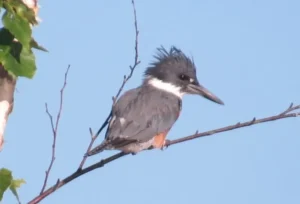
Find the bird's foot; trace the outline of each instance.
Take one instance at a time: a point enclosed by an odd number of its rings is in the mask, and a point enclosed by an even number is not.
[[[150,150],[154,149],[154,146],[152,145],[146,150]]]
[[[161,148],[160,148],[162,151],[168,148],[168,143],[169,145],[170,140],[166,139],[165,141],[164,139],[164,142]]]

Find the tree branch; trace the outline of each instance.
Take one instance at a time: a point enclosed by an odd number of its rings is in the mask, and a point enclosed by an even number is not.
[[[0,151],[2,150],[4,142],[4,135],[7,122],[9,115],[12,111],[13,109],[14,99],[14,95],[16,83],[16,78],[11,76],[1,63],[0,66]]]
[[[62,109],[62,106],[60,106],[59,114],[58,114],[56,122],[56,129],[54,126],[53,119],[46,106],[46,112],[48,113],[51,123],[53,134],[52,159],[48,169],[46,172],[46,176],[42,190],[40,195],[37,196],[27,203],[34,204],[38,203],[51,194],[68,183],[81,176],[96,169],[104,167],[107,164],[127,155],[129,155],[125,153],[121,152],[95,163],[87,167],[83,168],[86,160],[86,157],[83,158],[77,170],[62,180],[58,179],[56,183],[52,186],[45,190],[49,173],[52,167],[53,163],[55,159],[55,147],[56,135],[58,123],[60,113]],[[183,137],[175,140],[167,141],[166,147],[187,141],[199,138],[204,136],[208,136],[219,133],[262,123],[269,122],[286,118],[300,116],[300,105],[294,106],[291,104],[288,109],[277,115],[259,119],[255,118],[249,121],[216,129],[201,133],[196,132],[195,134]],[[123,81],[117,93],[113,99],[113,103],[112,108],[120,95],[125,85],[132,76],[135,69],[140,62],[138,59],[138,36],[139,32],[138,30],[136,13],[135,4],[134,0],[132,0],[133,11],[134,15],[135,39],[135,54],[134,61],[133,65],[129,67],[130,69],[128,76],[124,76]],[[101,132],[107,125],[111,116],[111,111],[110,113],[95,135],[90,127],[89,131],[91,136],[91,140],[89,144],[86,153],[90,150],[94,142],[97,138]],[[62,103],[62,96],[63,88],[61,91],[61,105]],[[65,76],[65,84],[66,82],[66,74]],[[299,112],[292,112],[297,110]]]
[[[27,203],[30,204],[36,204],[38,203],[46,197],[61,187],[75,179],[95,169],[103,167],[104,165],[113,161],[126,155],[128,155],[122,152],[119,153],[114,155],[108,158],[101,160],[101,161],[89,166],[89,167],[82,169],[80,169],[69,176],[60,181],[60,180],[54,185],[46,190],[44,193],[38,196],[32,200]]]
[[[135,55],[133,65],[129,66],[130,71],[128,75],[129,76],[124,75],[122,83],[117,93],[114,97],[112,97],[113,102],[112,107],[112,109],[114,105],[116,101],[122,92],[126,83],[127,83],[132,76],[136,67],[140,64],[138,52],[138,40],[139,32],[138,28],[136,10],[135,5],[135,1],[133,0],[130,2],[132,3],[134,18],[135,38],[135,47],[134,45]],[[89,129],[91,136],[91,140],[86,151],[87,154],[91,149],[95,141],[104,128],[106,127],[108,123],[112,113],[112,110],[111,111],[102,125],[95,135],[92,132],[91,128],[89,128]],[[87,158],[85,155],[79,165],[79,170],[82,169],[83,166]]]
[[[292,113],[292,111],[300,109],[300,105],[294,106],[293,107],[293,103],[291,103],[291,105],[283,112],[277,115],[259,119],[254,118],[250,121],[245,122],[241,123],[240,122],[234,125],[227,126],[222,128],[216,129],[209,131],[200,133],[199,134],[197,130],[196,133],[192,135],[184,137],[170,141],[167,141],[166,146],[174,145],[175,144],[180,143],[191,140],[206,136],[211,136],[211,135],[236,129],[253,125],[261,123],[269,122],[285,118],[293,117],[297,117],[300,116],[300,112]]]
[[[283,112],[277,115],[263,118],[259,119],[253,119],[249,121],[232,125],[217,129],[201,133],[196,132],[195,134],[177,139],[167,142],[166,146],[169,146],[195,139],[205,136],[209,136],[215,134],[228,131],[245,127],[262,123],[269,122],[286,118],[295,117],[300,116],[300,105],[295,106],[294,107],[292,103],[290,107]],[[129,155],[125,153],[121,152],[114,155],[82,169],[79,169],[73,173],[69,176],[58,182],[54,185],[48,189],[42,194],[33,199],[29,204],[36,204],[59,188],[70,182],[75,179],[89,172],[102,167],[107,164],[124,156]],[[299,112],[291,112],[296,110],[299,110]]]
[[[42,195],[46,187],[49,175],[55,160],[55,155],[56,149],[55,151],[56,145],[56,141],[59,123],[62,111],[64,91],[67,84],[67,78],[70,67],[70,65],[69,65],[65,73],[64,79],[64,83],[60,91],[60,104],[56,119],[55,126],[54,124],[53,117],[49,111],[47,102],[45,105],[46,112],[50,120],[53,137],[52,150],[52,155],[50,163],[48,168],[45,173],[45,177],[42,188],[41,189],[40,195]]]

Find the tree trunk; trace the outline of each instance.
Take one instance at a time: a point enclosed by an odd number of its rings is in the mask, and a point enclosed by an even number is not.
[[[14,99],[14,94],[16,82],[16,78],[14,78],[10,75],[8,73],[0,63],[0,151],[2,150],[4,142],[4,135],[5,129],[9,114],[12,112]]]

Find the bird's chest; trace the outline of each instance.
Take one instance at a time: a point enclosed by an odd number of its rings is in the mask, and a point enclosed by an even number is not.
[[[169,116],[171,120],[177,120],[180,115],[182,108],[182,101],[180,98],[168,95],[166,96],[161,97],[161,112],[164,112],[164,115],[168,115]]]

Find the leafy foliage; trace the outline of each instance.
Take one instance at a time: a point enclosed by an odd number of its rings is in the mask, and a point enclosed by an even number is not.
[[[26,183],[24,179],[13,179],[9,188],[10,188],[11,192],[12,192],[19,202],[20,203],[19,197],[17,192],[17,188],[20,188],[22,184],[25,184]]]
[[[19,197],[17,192],[17,188],[20,188],[21,185],[25,183],[26,182],[22,179],[13,179],[12,173],[10,170],[3,168],[1,169],[0,170],[0,201],[2,200],[4,192],[9,188],[19,202],[20,204]]]
[[[2,22],[4,27],[0,29],[0,62],[4,67],[12,76],[16,77],[21,76],[31,78],[34,76],[36,69],[35,57],[33,53],[32,48],[38,49],[44,51],[48,51],[41,46],[33,39],[32,34],[32,26],[38,23],[36,19],[34,11],[26,6],[21,0],[0,0],[0,13],[5,9],[4,13],[2,17]]]
[[[32,26],[38,24],[34,10],[25,5],[22,0],[0,0],[0,14],[3,13],[2,20],[4,27],[0,28],[0,64],[14,77],[25,76],[23,77],[31,78],[34,76],[36,69],[35,57],[33,53],[32,48],[38,49],[44,51],[48,51],[40,45],[32,38]],[[22,179],[14,179],[10,170],[3,168],[0,171],[0,203],[3,198],[4,193],[9,189],[20,203],[17,189],[26,182]]]
[[[8,12],[6,11],[2,18],[3,23],[4,25],[14,36],[23,46],[27,48],[29,47],[29,43],[31,39],[31,34],[32,34],[31,30],[30,25],[25,19],[19,16],[13,12]]]
[[[12,177],[11,171],[2,168],[0,171],[0,201],[2,200],[4,192],[8,189],[10,185],[13,178]]]

